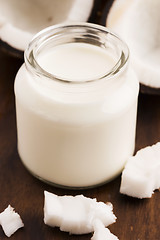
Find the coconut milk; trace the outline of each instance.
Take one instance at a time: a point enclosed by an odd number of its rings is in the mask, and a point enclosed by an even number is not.
[[[133,154],[135,141],[136,116],[137,106],[138,84],[134,74],[129,70],[117,77],[115,83],[113,79],[101,78],[116,65],[116,58],[104,49],[87,43],[68,43],[57,46],[54,46],[50,51],[46,51],[37,55],[37,62],[42,69],[56,78],[56,81],[49,79],[42,75],[37,77],[28,71],[23,64],[17,75],[15,85],[18,138],[18,148],[19,154],[25,166],[37,177],[51,183],[69,187],[88,187],[103,183],[110,180],[121,172],[128,157]],[[90,81],[94,79],[100,79],[96,81]]]

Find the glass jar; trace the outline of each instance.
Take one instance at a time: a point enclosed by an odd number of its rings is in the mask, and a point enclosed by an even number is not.
[[[37,34],[31,42],[25,52],[25,62],[20,69],[15,80],[16,111],[17,115],[18,149],[19,154],[22,161],[28,170],[36,177],[48,183],[69,188],[86,188],[96,186],[109,181],[120,174],[127,160],[134,153],[136,124],[137,104],[139,85],[137,79],[129,65],[129,52],[125,43],[107,29],[98,25],[87,23],[79,23],[75,24],[63,24],[50,27]]]

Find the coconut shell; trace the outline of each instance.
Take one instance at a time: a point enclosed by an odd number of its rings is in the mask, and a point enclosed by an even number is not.
[[[103,9],[105,5],[107,0],[94,0],[93,8],[92,8],[90,16],[88,20],[88,22],[95,23],[99,23],[100,20],[103,12]],[[0,47],[5,53],[20,59],[23,59],[24,57],[24,51],[22,51],[11,46],[7,43],[3,41],[0,38]]]
[[[3,41],[0,39],[0,48],[4,53],[20,59],[23,59],[24,57],[24,52],[14,48],[7,43]]]
[[[109,12],[111,8],[113,3],[116,0],[108,0],[105,5],[100,19],[100,24],[104,26],[106,26],[107,21],[107,17]],[[143,94],[159,95],[160,95],[160,88],[156,88],[145,85],[141,83],[140,86],[140,92],[145,93]]]
[[[156,95],[160,95],[160,88],[154,88],[141,84],[140,85],[140,91],[145,94]]]

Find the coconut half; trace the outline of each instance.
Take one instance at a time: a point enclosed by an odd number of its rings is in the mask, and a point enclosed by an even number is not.
[[[8,44],[8,49],[11,50],[21,56],[22,56],[23,52],[34,35],[41,30],[49,26],[67,21],[87,21],[92,11],[94,4],[94,0],[44,0],[0,0],[0,36],[1,42],[5,48]],[[19,54],[18,54],[15,50],[19,50]]]
[[[140,82],[142,86],[142,90],[149,93],[156,93],[160,94],[160,13],[159,15],[160,7],[160,1],[158,0],[114,0],[106,20],[106,26],[112,30],[125,40],[129,47],[131,54],[131,58],[132,64],[138,76]]]

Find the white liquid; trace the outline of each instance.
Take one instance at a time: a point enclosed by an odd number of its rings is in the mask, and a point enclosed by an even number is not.
[[[102,183],[111,179],[120,173],[128,157],[133,154],[135,138],[136,116],[138,87],[138,83],[134,76],[131,72],[121,78],[115,80],[117,84],[108,85],[104,82],[101,87],[95,83],[91,83],[91,85],[67,86],[57,82],[53,84],[53,80],[41,79],[34,79],[33,75],[29,74],[23,65],[16,78],[15,85],[18,138],[18,148],[20,156],[24,164],[33,174],[47,181],[57,184],[73,187],[84,187],[91,186]],[[77,81],[94,78],[98,76],[102,75],[114,65],[114,61],[109,54],[97,47],[84,44],[77,43],[75,44],[70,44],[69,48],[65,46],[57,46],[53,51],[48,54],[40,55],[38,61],[43,68],[60,77]],[[123,78],[127,78],[124,84],[120,84]],[[106,91],[106,98],[102,97]]]
[[[51,51],[44,54],[38,58],[38,62],[40,66],[48,72],[60,78],[76,81],[83,81],[95,79],[101,77],[113,68],[116,62],[114,58],[108,54],[106,54],[106,50],[100,48],[96,46],[82,43],[78,43],[78,48],[76,43],[68,44],[58,46]]]

